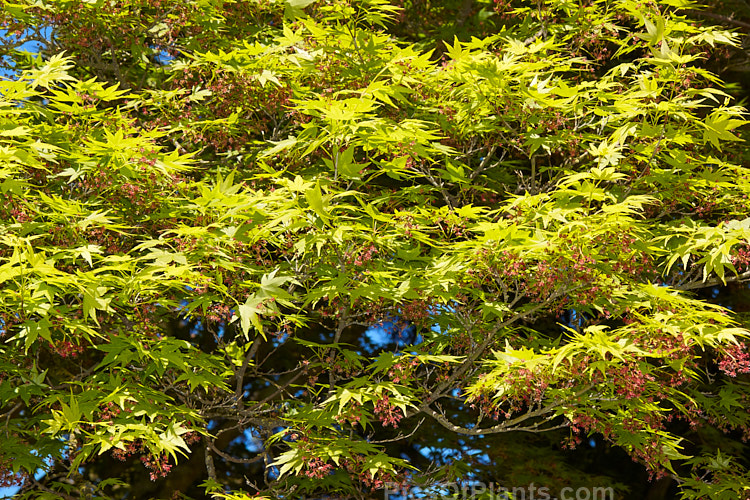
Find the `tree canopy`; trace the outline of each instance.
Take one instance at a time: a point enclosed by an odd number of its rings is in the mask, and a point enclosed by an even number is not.
[[[565,487],[611,485],[616,499],[644,494],[627,474],[662,482],[681,498],[747,498],[750,356],[746,319],[716,297],[729,288],[740,294],[750,277],[750,156],[742,143],[748,116],[710,65],[741,45],[737,31],[711,25],[690,0],[512,0],[448,2],[441,7],[422,0],[127,0],[5,0],[1,15],[5,76],[0,82],[0,362],[0,474],[5,485],[20,485],[19,498],[371,498],[388,489],[463,484],[543,485],[554,497]],[[586,465],[605,456],[621,466]]]

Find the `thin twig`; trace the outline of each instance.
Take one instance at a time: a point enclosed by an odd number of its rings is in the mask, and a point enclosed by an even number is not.
[[[415,434],[415,433],[422,424],[427,417],[423,417],[416,425],[412,431],[408,435],[403,435],[403,433],[399,433],[399,435],[394,438],[372,441],[368,441],[368,443],[373,444],[381,444],[385,443],[394,442],[408,438]]]
[[[282,385],[277,385],[277,390],[273,393],[262,400],[258,402],[249,409],[249,411],[253,411],[260,408],[264,404],[282,393],[305,372],[301,369],[296,375],[291,378]]]

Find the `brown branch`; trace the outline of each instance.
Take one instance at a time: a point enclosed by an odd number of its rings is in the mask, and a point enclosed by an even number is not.
[[[513,315],[512,317],[496,325],[488,335],[481,345],[470,355],[466,359],[447,380],[443,382],[434,390],[432,395],[427,400],[427,405],[443,396],[444,391],[452,385],[457,380],[465,375],[473,365],[473,364],[484,352],[495,339],[495,335],[503,328],[512,324],[532,314],[545,307],[565,293],[568,293],[580,287],[576,287],[569,290],[564,290],[560,289],[556,292],[547,300],[521,313]]]
[[[33,480],[34,485],[39,489],[46,492],[51,494],[58,498],[66,500],[78,500],[77,497],[72,496],[61,492],[53,490],[47,487],[31,476],[30,476]]]
[[[729,283],[739,283],[750,280],[750,271],[745,272],[735,276],[731,276],[724,279],[716,278],[709,279],[705,281],[699,281],[689,282],[681,285],[673,286],[671,287],[677,290],[686,291],[704,288],[719,285],[725,285]]]
[[[206,469],[210,480],[217,481],[217,476],[214,463],[213,458],[209,452],[209,447],[213,448],[213,444],[209,437],[204,437],[206,441],[204,445],[204,454]]]
[[[5,426],[7,427],[9,423],[9,421],[13,414],[15,413],[23,407],[23,403],[17,403],[12,409],[1,415],[0,414],[0,419],[5,418],[6,422],[5,421]]]
[[[415,433],[425,420],[424,416],[416,425],[414,428],[409,434],[405,435],[401,432],[394,438],[372,441],[368,440],[368,443],[373,444],[380,444],[399,441],[399,440],[406,439],[410,437],[415,434]]]
[[[230,420],[240,421],[253,426],[258,427],[271,428],[288,425],[288,422],[280,418],[273,416],[268,417],[247,415],[248,412],[238,411],[234,409],[227,409],[224,411],[205,412],[205,416],[211,418],[224,418]],[[222,410],[220,408],[216,410]]]
[[[249,409],[249,411],[253,411],[259,408],[264,404],[283,392],[288,387],[298,379],[304,372],[304,370],[300,370],[299,372],[287,381],[282,385],[277,385],[277,390],[273,393],[262,400],[258,402]]]
[[[515,419],[487,428],[465,428],[452,423],[443,415],[425,405],[419,408],[432,417],[442,426],[449,430],[458,434],[478,436],[479,435],[509,432],[523,431],[536,433],[549,431],[567,427],[567,423],[556,425],[550,427],[540,428],[549,418],[526,427],[514,427],[513,422],[530,418],[537,416],[552,410],[556,405],[549,406],[542,409],[527,413]]]
[[[248,464],[259,462],[263,459],[263,455],[261,454],[251,459],[242,459],[233,457],[221,451],[217,448],[212,440],[208,440],[207,444],[210,449],[219,456],[224,459],[233,463]]]
[[[741,27],[746,29],[750,29],[750,23],[745,22],[734,19],[731,17],[719,14],[691,9],[686,9],[685,12],[689,14],[707,18],[719,21],[724,24],[732,25],[737,27]]]
[[[245,357],[239,372],[236,375],[237,380],[235,394],[236,404],[239,404],[243,392],[244,382],[244,375],[251,359],[254,358],[260,345],[260,336],[256,336],[251,347]]]
[[[469,428],[459,426],[453,423],[444,415],[430,408],[427,403],[418,408],[432,417],[441,425],[447,429],[459,434],[470,435],[477,435],[516,431],[536,432],[545,432],[562,428],[569,426],[567,422],[549,427],[540,427],[557,416],[552,415],[538,422],[525,427],[514,427],[517,425],[531,418],[539,417],[546,414],[565,403],[567,401],[555,401],[548,405],[536,410],[530,410],[523,414],[494,426],[486,428],[481,428],[477,427]],[[590,384],[574,394],[570,399],[572,400],[578,398],[594,387],[594,384]]]

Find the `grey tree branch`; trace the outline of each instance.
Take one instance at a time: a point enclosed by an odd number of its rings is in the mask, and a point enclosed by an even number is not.
[[[730,283],[741,283],[746,281],[750,281],[750,271],[747,271],[738,275],[727,277],[723,280],[719,278],[712,278],[705,281],[694,281],[674,286],[672,287],[677,290],[686,291],[700,289],[718,285],[724,285]]]
[[[738,20],[731,17],[714,13],[703,11],[691,9],[686,9],[685,12],[691,15],[707,18],[719,21],[721,23],[745,28],[746,29],[750,29],[750,23]]]

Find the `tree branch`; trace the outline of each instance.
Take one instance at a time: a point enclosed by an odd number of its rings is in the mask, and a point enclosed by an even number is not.
[[[750,271],[747,271],[738,275],[728,277],[723,280],[717,277],[703,281],[694,281],[679,285],[673,286],[674,289],[684,291],[706,288],[719,285],[725,285],[729,283],[741,283],[746,281],[750,281]]]
[[[400,431],[399,435],[394,438],[380,440],[372,441],[368,440],[368,443],[373,444],[381,444],[385,443],[394,442],[411,437],[417,431],[424,421],[426,417],[423,417],[409,434],[404,435]]]
[[[447,417],[429,407],[429,404],[423,404],[418,408],[432,417],[441,425],[447,429],[460,434],[469,435],[479,435],[515,431],[538,432],[544,432],[558,429],[569,426],[566,422],[554,426],[541,428],[542,425],[557,417],[557,415],[552,415],[540,421],[525,427],[515,427],[528,419],[542,416],[559,407],[565,403],[578,398],[593,388],[595,384],[589,384],[573,395],[570,400],[558,401],[554,401],[546,406],[534,410],[530,410],[523,414],[494,426],[486,428],[472,427],[474,428],[467,428],[459,426],[449,421]]]
[[[251,459],[242,459],[233,457],[219,450],[214,444],[213,440],[208,440],[208,448],[215,453],[220,457],[226,460],[234,463],[247,464],[255,463],[263,460],[263,456],[264,455],[260,454],[255,457]]]
[[[239,371],[236,375],[236,387],[235,394],[236,404],[239,405],[244,385],[244,375],[251,359],[254,358],[260,345],[260,336],[256,336],[251,347],[245,357],[242,365]]]
[[[523,427],[515,427],[515,423],[549,412],[559,404],[555,404],[536,411],[529,412],[516,418],[488,428],[467,428],[459,426],[449,421],[448,418],[426,405],[419,408],[432,417],[442,426],[449,430],[458,434],[469,435],[475,436],[479,435],[521,431],[540,433],[563,428],[568,426],[567,422],[549,427],[541,428],[542,425],[551,420],[555,416],[552,416],[529,426]]]
[[[457,380],[465,375],[475,362],[489,346],[493,341],[498,331],[503,328],[531,315],[541,309],[549,305],[549,303],[579,287],[568,290],[559,289],[546,300],[526,311],[514,315],[510,318],[496,325],[481,344],[456,370],[450,377],[439,385],[426,401],[428,405],[443,396],[444,391],[452,385]]]
[[[724,24],[727,24],[748,29],[750,29],[750,23],[745,22],[734,19],[731,17],[714,13],[703,11],[696,10],[692,9],[686,9],[685,12],[689,14],[697,16],[711,19],[719,21]]]

